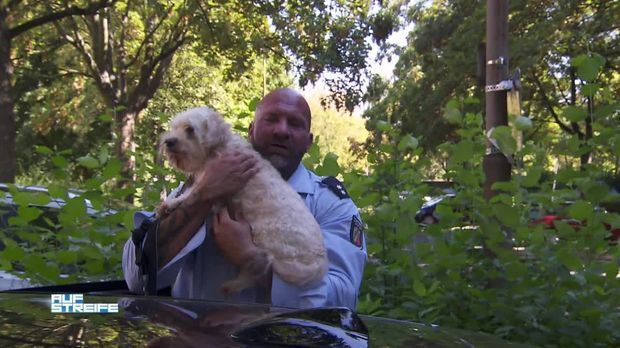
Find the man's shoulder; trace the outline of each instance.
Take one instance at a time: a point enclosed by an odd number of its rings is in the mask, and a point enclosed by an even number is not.
[[[345,187],[344,183],[343,183],[335,177],[331,176],[325,176],[323,177],[319,177],[318,180],[319,186],[328,190],[334,194],[334,195],[340,199],[344,199],[351,198]]]
[[[351,205],[356,208],[352,201],[350,196],[343,182],[333,176],[319,176],[311,170],[304,167],[308,174],[310,180],[315,187],[316,198],[320,203],[337,202],[346,205]]]

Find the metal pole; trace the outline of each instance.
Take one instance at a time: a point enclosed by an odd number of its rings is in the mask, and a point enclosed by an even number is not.
[[[495,85],[507,78],[508,72],[508,0],[487,0],[486,45],[486,86]],[[506,157],[495,149],[487,140],[487,151],[483,161],[483,167],[485,175],[484,192],[485,199],[490,199],[495,193],[491,188],[494,183],[500,181],[509,181],[511,176],[511,166]],[[508,125],[506,91],[486,92],[486,108],[485,123],[487,133],[496,126]]]

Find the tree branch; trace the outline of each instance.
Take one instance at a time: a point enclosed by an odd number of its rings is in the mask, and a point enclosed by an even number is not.
[[[24,0],[10,0],[8,4],[6,6],[7,9],[12,9]]]
[[[135,64],[139,57],[143,48],[152,38],[155,33],[165,20],[172,12],[173,6],[171,6],[164,14],[164,15],[161,19],[154,27],[151,31],[147,33],[144,39],[140,44],[133,58],[126,64],[125,64],[123,68],[127,68]]]
[[[116,0],[102,0],[99,2],[93,3],[88,6],[89,7],[83,8],[73,6],[61,11],[51,13],[31,20],[21,24],[13,28],[9,29],[9,39],[12,39],[22,34],[27,31],[39,26],[52,22],[55,22],[66,17],[77,15],[87,15],[96,13],[100,9],[110,6],[116,2]]]
[[[546,107],[555,121],[561,129],[570,134],[575,134],[572,128],[562,122],[557,114],[553,108],[552,104],[550,100],[546,94],[545,90],[541,82],[533,71],[531,75],[539,90],[544,103]]]

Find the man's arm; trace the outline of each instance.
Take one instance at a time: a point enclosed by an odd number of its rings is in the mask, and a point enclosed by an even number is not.
[[[250,156],[240,153],[235,153],[219,156],[210,161],[204,171],[197,175],[186,199],[167,215],[160,220],[157,229],[157,270],[162,271],[181,251],[185,255],[200,245],[200,241],[194,238],[201,228],[206,218],[212,211],[213,202],[236,192],[257,172],[256,160]],[[141,290],[142,282],[138,267],[135,263],[135,246],[130,237],[125,246],[123,254],[123,270],[127,284],[132,292]],[[163,281],[157,280],[161,287],[165,287],[173,281],[173,275],[168,275]],[[169,270],[172,274],[178,272],[178,267],[174,270]],[[136,227],[140,225],[141,221],[136,220]],[[192,240],[191,249],[188,244]],[[142,243],[141,248],[146,244]]]
[[[200,199],[199,193],[193,192],[187,199],[183,201],[169,214],[159,222],[159,227],[157,244],[158,252],[158,270],[160,270],[174,258],[196,233],[204,223],[206,217],[212,210],[212,204],[206,199]]]
[[[204,239],[205,234],[203,226],[206,212],[211,210],[211,203],[205,202],[202,210],[201,205],[188,198],[187,202],[183,201],[176,209],[159,221],[159,226],[153,225],[148,229],[147,235],[140,244],[140,248],[149,248],[151,242],[147,241],[148,237],[155,238],[155,231],[158,237],[157,244],[158,268],[157,281],[158,289],[172,285],[180,266],[180,262],[184,257],[201,244]],[[141,292],[144,286],[140,268],[136,263],[136,248],[135,241],[130,238],[125,245],[123,253],[123,268],[124,276],[130,290],[134,292]],[[154,214],[145,212],[138,212],[134,218],[135,227],[139,226]],[[176,257],[176,262],[171,261]]]

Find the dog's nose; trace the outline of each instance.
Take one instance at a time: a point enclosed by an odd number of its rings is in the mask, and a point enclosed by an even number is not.
[[[173,148],[176,144],[178,141],[178,139],[176,138],[169,138],[164,141],[164,144],[165,142],[167,148]]]

